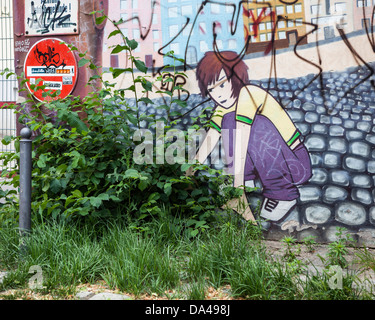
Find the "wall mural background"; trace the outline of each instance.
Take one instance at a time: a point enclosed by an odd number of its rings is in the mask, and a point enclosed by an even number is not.
[[[298,237],[313,235],[323,240],[333,240],[338,225],[357,233],[358,240],[375,244],[375,110],[374,53],[375,43],[373,23],[375,0],[296,0],[240,1],[220,0],[212,1],[190,0],[123,0],[109,2],[109,17],[115,21],[124,20],[120,27],[127,37],[140,41],[135,54],[145,61],[150,76],[158,76],[163,65],[174,62],[165,54],[172,49],[176,56],[184,59],[185,63],[177,63],[187,76],[176,78],[175,82],[184,85],[189,94],[183,93],[181,97],[187,101],[187,113],[182,122],[185,126],[193,124],[193,118],[199,116],[207,106],[232,111],[234,116],[243,116],[231,125],[249,122],[252,131],[262,117],[270,120],[268,132],[272,126],[283,136],[286,150],[293,155],[298,148],[306,150],[307,156],[298,162],[304,163],[305,178],[294,180],[297,197],[292,197],[295,202],[281,222],[277,222],[278,230],[270,228],[269,237],[277,238],[282,231],[296,232]],[[235,79],[245,68],[247,77],[241,77],[241,86],[248,89],[248,99],[260,92],[255,111],[249,111],[253,102],[248,102],[248,110],[240,114],[237,102],[229,106],[209,94],[205,95],[199,85],[198,65],[210,52],[225,65],[231,65],[223,81]],[[107,22],[104,32],[103,68],[127,67],[126,54],[111,54],[111,47],[121,42],[120,37],[106,38],[115,28]],[[259,190],[248,195],[248,200],[253,211],[259,202],[266,206],[266,198],[272,198],[265,187],[269,182],[260,172],[260,164],[255,164],[254,175],[244,173],[246,183],[253,181]],[[272,158],[272,152],[280,152],[281,145],[267,143],[267,135],[258,130],[257,140],[265,146],[263,164]],[[286,188],[280,182],[286,176],[282,173],[276,182],[271,181],[270,187]],[[209,82],[206,89],[219,82],[223,75],[219,72]],[[128,87],[127,77],[118,77],[117,87]],[[148,113],[163,112],[145,104],[142,109]],[[155,95],[149,97],[156,102],[169,98]],[[235,58],[223,58],[223,52],[231,52]],[[266,115],[257,109],[260,105],[269,110]],[[250,142],[254,140],[256,129],[250,135]],[[291,200],[276,196],[274,200]],[[216,164],[215,168],[223,168],[223,163]],[[249,161],[255,161],[255,155],[249,157]],[[293,165],[288,166],[290,173],[294,170]],[[290,129],[284,129],[287,121]]]

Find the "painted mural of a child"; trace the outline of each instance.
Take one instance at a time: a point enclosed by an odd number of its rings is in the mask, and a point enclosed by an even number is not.
[[[264,196],[260,216],[264,219],[275,222],[282,220],[294,207],[299,194],[297,186],[306,182],[311,176],[311,163],[307,150],[301,141],[299,132],[286,112],[273,96],[258,86],[249,85],[248,68],[236,53],[231,51],[217,52],[210,51],[206,53],[199,63],[196,72],[199,87],[203,98],[208,96],[215,102],[215,110],[211,120],[212,127],[208,130],[205,138],[196,155],[197,161],[203,164],[221,137],[228,165],[228,173],[233,175],[235,188],[245,185],[254,186],[254,179],[258,178],[262,184],[262,192]],[[246,220],[252,220],[253,216],[246,199],[247,208],[243,215]]]

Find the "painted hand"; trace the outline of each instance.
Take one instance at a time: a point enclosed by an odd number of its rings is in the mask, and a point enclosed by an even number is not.
[[[192,177],[194,183],[195,179],[194,181],[194,175],[196,171],[196,170],[193,169],[193,167],[189,167],[189,169],[185,171],[185,176],[188,177]],[[193,185],[194,184],[189,184],[189,186],[185,189],[186,191],[193,190],[194,190]]]
[[[189,167],[189,168],[187,171],[186,169],[185,176],[194,176],[195,172],[197,171],[192,168],[194,167]]]

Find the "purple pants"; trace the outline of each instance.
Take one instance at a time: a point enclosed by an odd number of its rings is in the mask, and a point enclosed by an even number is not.
[[[261,115],[256,115],[252,125],[250,137],[248,144],[244,175],[245,181],[252,180],[259,178],[263,186],[263,194],[268,198],[278,200],[292,200],[299,197],[299,192],[297,186],[306,182],[311,176],[311,165],[309,156],[306,147],[301,143],[293,150],[288,146],[272,122],[267,118]],[[231,112],[223,116],[222,123],[222,140],[226,157],[228,173],[233,173],[233,156],[235,136],[233,128],[236,128],[235,112]]]

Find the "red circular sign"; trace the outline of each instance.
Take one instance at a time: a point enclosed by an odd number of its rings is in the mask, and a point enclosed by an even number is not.
[[[59,39],[55,38],[48,38],[36,42],[31,48],[26,56],[24,68],[25,76],[28,81],[26,84],[31,93],[40,101],[45,101],[56,100],[68,96],[73,90],[76,83],[78,70],[75,56],[66,43]],[[43,96],[43,92],[48,91],[53,93],[59,91],[55,97],[52,97],[48,95]],[[44,85],[46,89],[42,90],[34,87],[35,83],[38,86]]]

